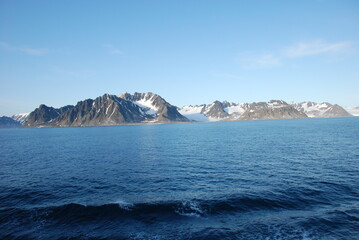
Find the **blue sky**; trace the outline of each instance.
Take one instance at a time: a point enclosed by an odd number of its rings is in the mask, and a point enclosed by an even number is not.
[[[359,1],[328,0],[278,1],[232,1],[226,0],[154,1],[32,1],[0,0],[0,115],[10,115],[22,112],[29,112],[43,103],[50,106],[58,107],[89,98],[94,98],[105,93],[116,94],[123,92],[156,92],[172,104],[179,105],[210,103],[216,100],[227,100],[233,102],[248,102],[281,99],[288,101],[326,101],[346,106],[359,106]]]

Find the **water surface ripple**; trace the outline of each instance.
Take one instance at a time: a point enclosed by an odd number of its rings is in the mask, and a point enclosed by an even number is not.
[[[0,239],[192,239],[359,239],[359,117],[344,118],[205,123],[104,127],[33,129],[0,129]]]

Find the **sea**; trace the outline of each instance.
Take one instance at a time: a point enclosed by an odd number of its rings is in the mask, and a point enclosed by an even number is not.
[[[150,125],[131,125],[123,126],[27,129],[0,129],[0,239],[135,239],[178,240],[244,239],[248,240],[315,239],[359,239],[359,117],[344,118],[306,119]]]

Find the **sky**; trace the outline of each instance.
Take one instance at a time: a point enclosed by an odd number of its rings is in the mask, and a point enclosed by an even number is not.
[[[100,96],[106,93],[118,95],[123,92],[153,92],[159,94],[170,103],[177,106],[211,103],[216,100],[235,102],[250,102],[280,99],[289,102],[311,101],[336,103],[345,106],[359,106],[359,0],[348,0],[256,1],[220,0],[142,1],[109,0],[103,1],[36,1],[0,0],[0,115],[10,116],[17,113],[30,112],[41,104],[58,107],[70,104],[74,105],[79,101]]]

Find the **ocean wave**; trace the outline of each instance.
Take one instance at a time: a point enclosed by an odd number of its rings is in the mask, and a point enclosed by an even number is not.
[[[330,206],[319,214],[311,213],[310,208],[304,215],[300,214],[303,210],[295,211],[301,205],[285,204],[277,200],[246,198],[233,198],[210,200],[172,201],[152,203],[141,203],[133,204],[122,201],[100,205],[85,205],[73,203],[57,206],[32,209],[19,209],[13,208],[0,211],[0,220],[4,222],[0,226],[5,228],[8,235],[0,235],[0,238],[11,239],[31,238],[42,230],[49,239],[55,239],[51,236],[69,236],[60,239],[188,239],[279,239],[300,239],[304,240],[313,239],[347,239],[345,233],[349,231],[355,235],[359,235],[358,228],[359,211],[353,205],[352,208],[331,210]],[[222,218],[229,219],[236,219],[237,225],[221,222]],[[250,219],[248,215],[252,216],[258,214],[270,213],[264,217]],[[189,232],[186,228],[199,221],[202,222]],[[216,228],[209,227],[206,223],[216,221]],[[94,227],[100,230],[99,235],[95,232],[90,232]],[[29,232],[25,231],[18,233],[18,229],[33,229]],[[63,231],[69,227],[73,227],[69,233]],[[87,232],[93,234],[92,238],[83,234]],[[335,236],[329,231],[336,229]],[[157,225],[162,225],[163,229],[158,230]],[[295,210],[291,213],[287,211],[280,212],[284,210]],[[114,233],[114,229],[118,229],[118,232]],[[143,230],[142,234],[136,230]],[[245,216],[242,220],[239,216]],[[182,225],[188,223],[187,227]]]
[[[260,210],[275,210],[273,211],[285,210],[308,209],[317,205],[331,205],[331,199],[322,191],[310,189],[289,189],[283,192],[262,194],[262,196],[253,195],[231,196],[208,200],[204,199],[180,200],[156,202],[130,203],[121,200],[116,202],[99,205],[86,205],[78,203],[72,203],[56,206],[40,207],[29,209],[10,208],[0,210],[0,221],[6,221],[7,218],[19,215],[34,214],[43,218],[69,222],[74,221],[74,222],[101,219],[130,218],[140,218],[145,216],[168,217],[199,217],[238,212],[244,212]]]

